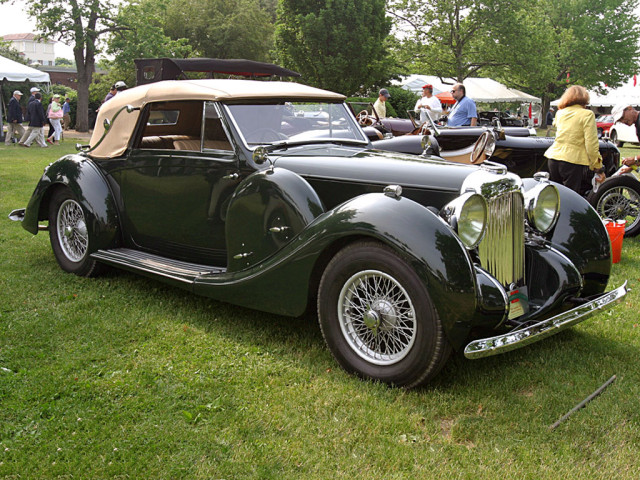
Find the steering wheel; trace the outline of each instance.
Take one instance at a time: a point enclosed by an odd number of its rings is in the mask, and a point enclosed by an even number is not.
[[[356,118],[360,125],[363,126],[369,126],[373,125],[373,121],[366,110],[362,110],[357,114]]]
[[[273,129],[264,127],[251,132],[250,137],[251,141],[256,142],[272,142],[281,140],[285,140],[289,137]]]
[[[472,164],[481,163],[486,159],[485,149],[487,145],[489,134],[488,132],[484,132],[477,140],[472,148],[472,152],[470,156],[470,160]]]

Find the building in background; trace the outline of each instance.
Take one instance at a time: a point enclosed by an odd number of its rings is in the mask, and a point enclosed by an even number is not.
[[[47,39],[38,39],[34,33],[19,33],[17,34],[7,34],[2,37],[4,41],[10,42],[12,47],[15,49],[28,60],[30,65],[37,64],[45,66],[55,66],[55,42]]]

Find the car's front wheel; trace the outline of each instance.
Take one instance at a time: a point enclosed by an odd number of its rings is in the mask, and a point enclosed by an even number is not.
[[[616,131],[615,130],[611,131],[610,129],[610,141],[615,145],[618,147],[622,147],[624,143],[624,142],[618,140],[618,135]]]
[[[93,276],[99,274],[100,264],[90,257],[91,250],[89,230],[86,213],[71,191],[65,188],[61,188],[54,193],[49,204],[49,228],[50,240],[54,254],[58,263],[63,270],[82,276]]]
[[[327,267],[321,279],[318,297],[318,313],[320,325],[329,349],[343,368],[362,377],[408,388],[416,387],[427,382],[437,374],[448,358],[451,348],[444,334],[440,320],[427,291],[409,263],[388,247],[376,242],[365,241],[352,244],[336,254]]]
[[[636,179],[623,174],[622,176],[614,177],[607,179],[598,189],[596,193],[592,192],[588,195],[587,199],[596,210],[601,217],[616,220],[626,220],[625,237],[632,237],[640,234],[640,182]]]

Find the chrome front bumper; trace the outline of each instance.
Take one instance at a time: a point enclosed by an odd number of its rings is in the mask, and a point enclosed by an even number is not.
[[[468,359],[475,359],[495,355],[520,348],[548,337],[585,320],[593,315],[609,308],[622,301],[628,290],[626,281],[623,285],[614,290],[603,294],[598,298],[556,316],[522,329],[512,331],[505,334],[473,341],[465,347],[464,354]]]

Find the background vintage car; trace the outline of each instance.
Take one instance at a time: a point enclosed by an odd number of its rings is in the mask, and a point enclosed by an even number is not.
[[[598,133],[600,136],[607,135],[610,129],[613,124],[613,116],[609,114],[601,115],[596,118],[596,124]]]
[[[627,286],[605,293],[611,269],[611,249],[603,224],[584,199],[564,187],[554,187],[543,178],[521,179],[501,166],[479,167],[448,162],[435,156],[415,161],[417,157],[374,150],[340,95],[294,83],[239,80],[185,80],[153,83],[124,91],[102,106],[94,134],[84,152],[61,158],[46,169],[26,207],[10,214],[34,235],[46,221],[54,255],[63,270],[85,276],[97,275],[106,264],[155,278],[198,294],[259,310],[296,316],[316,307],[322,333],[334,357],[348,371],[366,378],[406,387],[420,386],[439,372],[453,348],[473,359],[518,348],[556,333],[622,300]]]
[[[635,125],[630,126],[620,122],[617,122],[610,126],[609,131],[609,138],[616,146],[620,147],[627,143],[640,144],[638,137],[636,132]]]
[[[503,126],[526,127],[525,122],[521,119],[510,115],[504,112],[488,111],[478,111],[478,125],[483,126],[489,126],[494,125],[495,119],[499,120]]]

